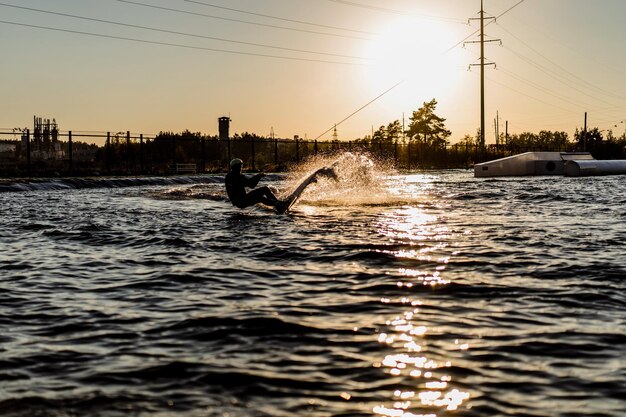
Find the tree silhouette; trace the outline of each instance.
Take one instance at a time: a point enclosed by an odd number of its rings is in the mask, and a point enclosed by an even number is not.
[[[414,139],[427,145],[438,147],[444,147],[447,143],[447,139],[452,133],[445,127],[444,123],[446,119],[438,116],[434,113],[437,103],[436,99],[433,98],[430,102],[424,102],[422,107],[415,111],[410,118],[410,123],[406,132],[409,138]]]
[[[600,130],[596,127],[587,131],[585,136],[584,130],[580,130],[576,129],[574,137],[580,149],[582,149],[586,147],[590,149],[594,149],[600,146],[603,140],[603,136]]]
[[[394,120],[396,121],[390,123],[386,126],[382,125],[374,132],[372,138],[372,142],[376,143],[381,142],[387,145],[393,144],[395,140],[399,139],[402,135],[402,128],[399,120]]]
[[[386,129],[387,134],[386,138],[389,143],[392,143],[397,140],[402,136],[402,127],[399,120],[395,120],[394,122],[389,123]]]

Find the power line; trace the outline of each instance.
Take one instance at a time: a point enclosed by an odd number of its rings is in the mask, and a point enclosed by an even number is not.
[[[557,92],[539,84],[533,81],[527,79],[511,71],[509,71],[501,66],[499,66],[498,71],[502,72],[510,77],[528,85],[542,92],[550,95],[571,105],[584,109],[592,108],[596,111],[608,111],[622,109],[625,107],[623,105],[619,106],[615,106],[606,108],[598,108],[590,103],[584,103],[580,104],[573,98]]]
[[[394,14],[405,15],[410,15],[411,13],[394,9],[381,7],[379,6],[374,6],[360,3],[352,1],[342,0],[328,0],[328,1],[345,5],[366,9],[382,12]]]
[[[333,126],[315,138],[314,140],[318,139],[344,122],[368,106],[394,89],[406,80],[402,80],[397,83],[388,89],[371,100],[367,103],[356,110],[339,122],[334,124]]]
[[[532,60],[509,48],[505,47],[505,49],[512,53],[522,60],[535,67],[545,74],[572,89],[594,100],[611,105],[612,103],[585,92],[578,87],[581,83],[587,85],[586,87],[623,100],[623,98],[605,91],[597,87],[585,80],[581,78],[564,68],[542,54],[534,48],[502,26],[498,26],[532,51],[563,72],[570,75],[570,79]],[[550,90],[540,86],[535,87],[545,92]],[[532,86],[533,83],[526,80],[525,82]],[[569,102],[572,104],[581,107],[579,104]],[[516,76],[512,72],[510,76]],[[519,80],[522,77],[517,76]],[[516,91],[521,94],[523,93]],[[575,79],[580,81],[575,81]]]
[[[467,43],[480,43],[480,64],[470,64],[470,67],[476,65],[480,66],[480,89],[481,117],[480,140],[481,147],[485,147],[485,95],[484,82],[485,66],[493,65],[495,67],[496,64],[492,62],[485,62],[484,47],[486,42],[502,41],[493,39],[485,41],[484,24],[485,19],[489,19],[489,22],[496,19],[492,17],[485,18],[485,14],[483,6],[483,0],[481,0],[480,18],[469,19],[472,20],[480,20],[480,41],[468,41]]]
[[[344,0],[328,0],[328,1],[345,5],[354,7],[392,14],[408,16],[419,16],[430,19],[444,21],[444,22],[466,24],[463,20],[459,19],[449,18],[444,17],[405,11],[377,6],[374,6],[352,1]]]
[[[126,37],[101,34],[89,32],[58,28],[15,22],[0,20],[0,24],[5,24],[32,28],[90,36],[95,37],[121,40],[147,44],[182,48],[187,49],[199,50],[224,53],[237,55],[254,56],[268,58],[296,61],[310,62],[332,64],[360,66],[364,64],[316,59],[302,58],[274,55],[229,50],[196,46],[181,44],[155,41]]]
[[[569,113],[570,113],[574,112],[570,109],[566,109],[564,108],[545,101],[536,97],[532,96],[528,94],[513,88],[503,83],[501,83],[490,78],[486,78],[491,82],[494,83],[517,93],[547,105],[553,107],[558,108],[565,111]]]
[[[540,71],[559,82],[568,87],[575,90],[584,95],[588,97],[608,105],[614,104],[607,101],[592,95],[584,91],[572,84],[572,81],[565,78],[560,75],[554,71],[534,61],[507,47],[503,48],[508,51],[524,61],[538,69]]]
[[[503,12],[496,16],[496,20],[497,19],[501,17],[511,11],[518,6],[524,2],[526,0],[520,0],[520,1],[509,8],[507,9]]]
[[[362,40],[370,40],[370,39],[362,37],[348,35],[334,34],[326,32],[322,32],[303,29],[293,28],[282,26],[261,23],[212,15],[201,13],[153,5],[127,0],[114,0],[119,2],[149,8],[196,16],[227,21],[252,25],[277,29],[320,35],[343,38],[346,38]]]
[[[571,72],[545,56],[523,40],[518,37],[502,26],[498,26],[503,30],[518,41],[524,45],[533,52],[551,64],[565,73],[568,74],[576,80],[575,82],[579,83],[586,84],[588,88],[595,90],[611,96],[617,98],[621,100],[625,100],[626,98],[614,94],[608,91],[602,89],[590,83],[586,80],[582,78]]]
[[[280,17],[237,9],[217,5],[200,1],[192,0],[182,0],[186,2],[229,11],[261,17],[294,23],[309,25],[323,28],[330,29],[359,33],[367,35],[378,36],[376,33],[352,29],[333,26],[298,20]]]
[[[498,71],[502,72],[510,77],[528,85],[542,92],[547,93],[552,96],[569,104],[576,106],[580,108],[585,108],[587,107],[574,102],[572,97],[569,97],[558,93],[535,82],[518,75],[511,71],[509,71],[501,66],[499,66]]]
[[[234,40],[223,38],[194,34],[157,28],[132,24],[123,23],[96,18],[87,17],[52,11],[0,3],[0,6],[8,7],[30,11],[84,20],[102,23],[120,26],[151,31],[178,35],[219,41],[244,45],[267,48],[282,50],[286,51],[322,55],[351,59],[359,59],[364,60],[367,58],[346,55],[290,48],[264,44]]]
[[[501,17],[508,13],[521,4],[526,0],[520,0],[520,1],[511,7],[495,17],[494,19],[489,21],[485,23],[485,27],[496,21]],[[480,32],[480,30],[476,30],[467,36],[462,40],[453,45],[442,53],[442,55],[445,54],[449,52],[469,39]]]
[[[574,54],[579,56],[583,58],[588,61],[595,61],[598,59],[595,57],[590,57],[581,53],[580,48],[574,48],[571,46],[556,38],[553,34],[546,32],[541,29],[534,26],[530,25],[528,21],[523,21],[516,19],[519,23],[524,25],[528,28],[535,33],[538,33],[567,49]],[[604,68],[612,69],[616,74],[623,75],[623,69],[619,69],[615,66],[609,61],[604,61],[603,64]],[[612,93],[604,90],[602,90],[611,95],[613,95]],[[624,97],[622,96],[615,96],[618,97]]]
[[[316,139],[322,136],[327,133],[334,128],[334,126],[338,125],[346,121],[394,89],[405,81],[407,80],[404,79],[383,92],[372,100],[361,107],[349,115],[340,122],[327,130],[316,138]],[[517,7],[526,0],[521,0],[500,14],[493,20],[489,21],[486,25],[492,22],[508,13]],[[441,53],[442,56],[449,52],[457,46],[461,44],[479,31],[477,30],[462,40],[446,50]],[[331,1],[355,5],[359,5],[359,3],[355,3],[350,1],[344,0],[328,0]]]

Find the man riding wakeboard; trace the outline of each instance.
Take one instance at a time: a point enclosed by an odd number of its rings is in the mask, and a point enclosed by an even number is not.
[[[242,209],[259,203],[275,208],[279,211],[283,210],[286,203],[278,199],[274,194],[270,188],[266,186],[255,188],[260,180],[265,174],[261,173],[248,177],[242,174],[243,161],[237,157],[230,162],[230,170],[225,179],[226,190],[231,203],[235,206]],[[246,188],[254,188],[250,192],[246,192]]]

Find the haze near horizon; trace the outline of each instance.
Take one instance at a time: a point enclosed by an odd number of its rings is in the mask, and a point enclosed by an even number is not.
[[[216,134],[218,116],[231,115],[233,132],[252,132],[266,136],[272,129],[278,137],[316,137],[393,86],[402,82],[339,126],[339,139],[361,138],[383,124],[402,119],[434,97],[438,101],[437,114],[445,118],[454,144],[466,134],[474,135],[480,125],[479,70],[475,65],[480,57],[479,45],[462,43],[477,40],[478,21],[466,19],[479,17],[480,1],[447,0],[438,2],[397,0],[387,2],[326,0],[197,0],[57,0],[1,0],[0,36],[5,54],[1,128],[30,127],[33,115],[57,119],[62,129],[107,131],[128,130],[147,133],[188,130]],[[626,126],[626,87],[623,78],[626,56],[621,43],[626,33],[622,21],[626,11],[626,3],[616,0],[597,2],[554,0],[548,2],[510,0],[485,2],[486,16],[500,17],[486,26],[487,40],[502,40],[485,45],[486,60],[498,64],[486,70],[486,143],[494,143],[494,120],[498,112],[502,125],[508,120],[510,133],[545,130],[572,132],[583,124],[584,112],[588,112],[588,126],[622,135]],[[320,139],[330,139],[331,132]]]

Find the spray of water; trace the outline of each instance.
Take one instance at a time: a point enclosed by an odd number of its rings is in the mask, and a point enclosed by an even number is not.
[[[390,180],[396,173],[391,164],[375,160],[364,154],[348,152],[344,152],[333,156],[319,156],[309,159],[288,175],[289,190],[293,188],[306,177],[318,169],[325,167],[331,167],[336,176],[335,178],[323,176],[318,177],[317,182],[308,187],[302,195],[301,200],[311,204],[330,205],[384,205],[397,203],[397,199],[390,186]]]

